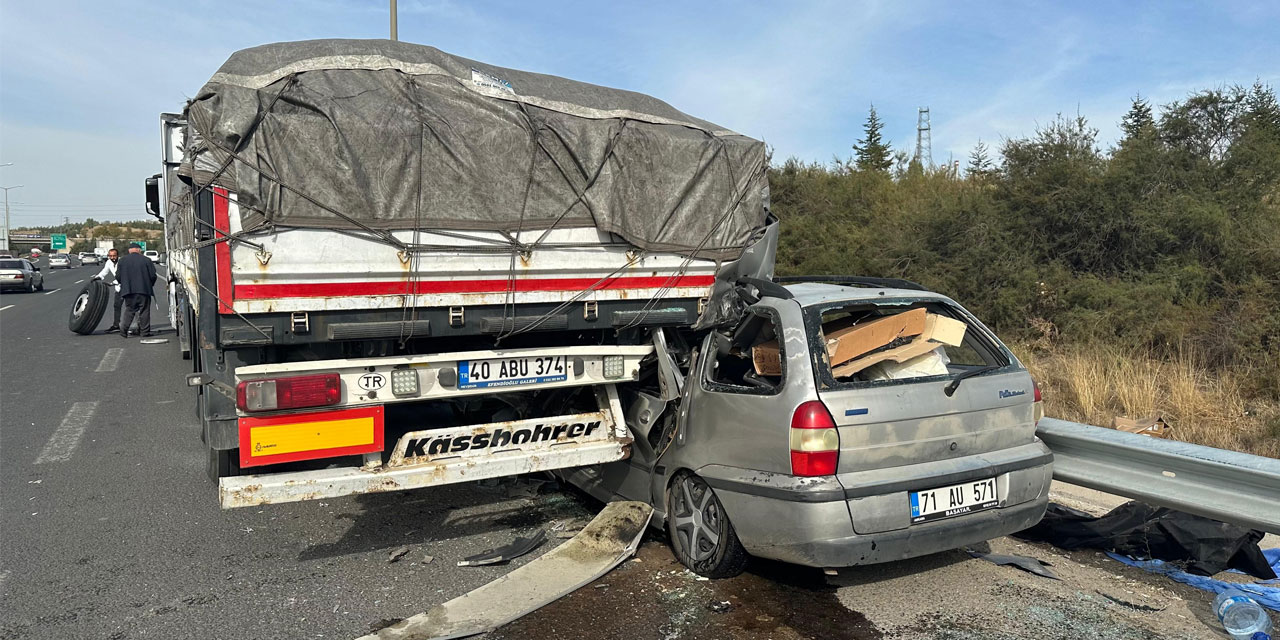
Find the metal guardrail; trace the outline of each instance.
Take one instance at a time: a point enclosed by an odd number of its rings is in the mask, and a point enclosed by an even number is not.
[[[1044,417],[1037,425],[1037,434],[1054,453],[1054,478],[1065,482],[1280,535],[1280,460],[1147,436]]]

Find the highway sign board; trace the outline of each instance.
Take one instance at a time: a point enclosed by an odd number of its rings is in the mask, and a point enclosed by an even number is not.
[[[51,249],[55,250],[67,248],[67,236],[64,234],[50,234],[51,242]]]

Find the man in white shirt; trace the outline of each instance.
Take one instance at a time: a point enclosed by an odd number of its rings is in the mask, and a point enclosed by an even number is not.
[[[120,293],[120,284],[116,275],[116,271],[119,255],[117,250],[110,249],[102,270],[93,279],[98,280],[105,280],[110,284],[114,286],[113,317],[112,325],[106,329],[106,333],[118,331],[121,318],[123,298]]]

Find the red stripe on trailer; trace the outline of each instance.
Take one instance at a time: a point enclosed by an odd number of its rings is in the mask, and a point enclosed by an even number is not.
[[[232,281],[230,248],[228,240],[215,244],[215,262],[217,282],[217,296],[220,301],[218,310],[219,314],[233,314],[234,291]],[[230,232],[229,207],[229,200],[228,191],[223,188],[213,188],[215,238],[227,237]]]
[[[337,297],[372,295],[441,294],[472,293],[499,293],[507,291],[510,283],[505,279],[487,279],[483,280],[428,280],[415,282],[412,293],[407,281],[276,284],[244,284],[236,287],[239,300],[295,298]],[[664,276],[621,276],[602,281],[598,278],[575,278],[515,279],[515,292],[550,291],[567,291],[629,289],[655,289],[665,287],[707,287],[715,282],[714,276],[682,276],[675,278]]]

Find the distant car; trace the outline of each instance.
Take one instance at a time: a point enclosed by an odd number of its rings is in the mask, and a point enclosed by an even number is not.
[[[101,262],[100,257],[93,253],[82,253],[80,257],[82,266],[91,265],[99,265]]]
[[[51,270],[56,268],[71,269],[73,266],[70,256],[66,254],[54,254],[49,257],[49,266]]]
[[[1047,506],[1053,454],[1034,434],[1041,413],[1040,394],[1026,368],[990,330],[950,298],[921,290],[806,283],[762,292],[737,328],[710,333],[693,357],[679,411],[661,412],[656,389],[633,400],[638,422],[648,420],[649,431],[635,442],[630,460],[563,471],[571,482],[599,498],[646,501],[664,521],[677,558],[694,572],[710,577],[729,577],[742,570],[748,554],[807,566],[837,567],[895,561],[961,547],[1024,529],[1039,522]],[[918,335],[904,344],[903,335]]]
[[[160,255],[158,251],[154,250],[148,250],[143,253],[148,258],[154,263],[159,263],[160,259]]]
[[[14,257],[11,253],[5,252],[0,252],[0,259],[13,259]]]
[[[44,290],[43,276],[37,267],[27,259],[0,259],[0,290],[22,289],[28,292]]]

